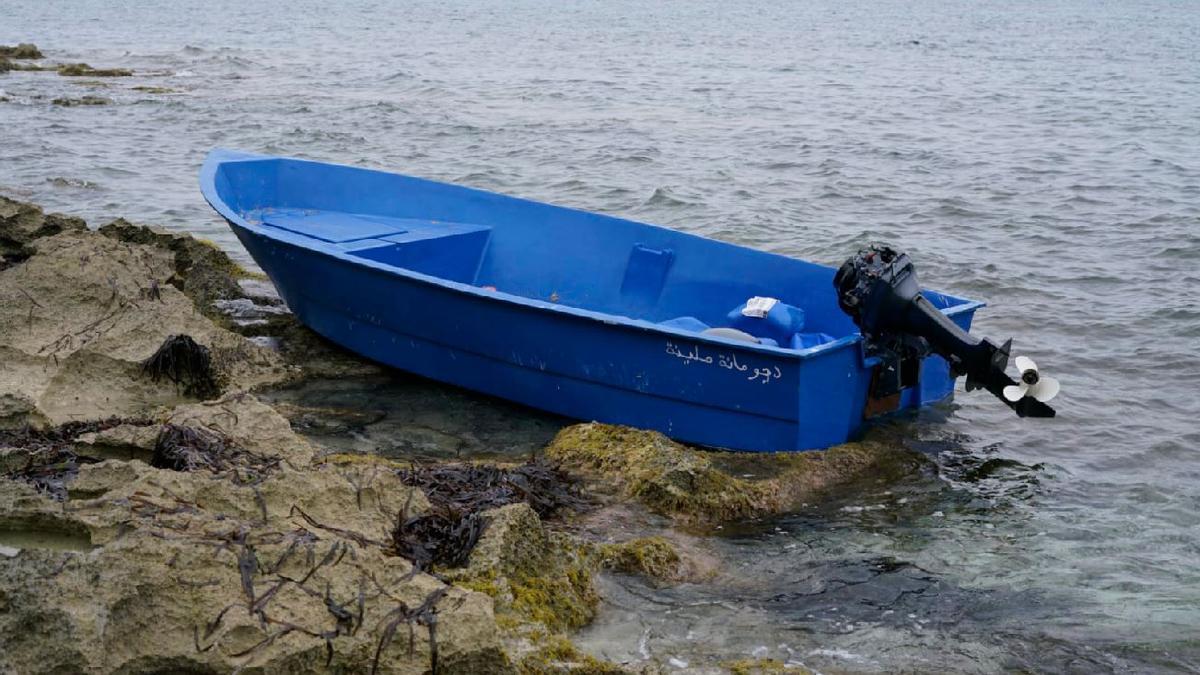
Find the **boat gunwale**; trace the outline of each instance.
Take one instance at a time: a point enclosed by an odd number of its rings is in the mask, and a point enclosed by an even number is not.
[[[215,180],[217,168],[224,163],[271,160],[280,160],[321,165],[330,165],[403,177],[423,182],[452,186],[470,192],[493,197],[497,196],[539,206],[550,206],[582,214],[597,215],[589,211],[461,185],[437,181],[378,169],[298,158],[256,154],[218,148],[208,154],[201,168],[199,178],[202,194],[211,207],[232,224],[263,237],[330,257],[354,266],[366,267],[393,276],[469,294],[483,300],[497,300],[534,309],[560,313],[606,324],[623,326],[726,348],[744,349],[781,358],[805,360],[861,342],[862,333],[855,333],[818,345],[799,350],[757,343],[743,342],[685,330],[641,319],[580,308],[481,287],[426,274],[353,255],[320,240],[280,230],[291,236],[280,237],[260,224],[252,223],[232,208],[216,193]],[[940,310],[949,317],[976,310],[987,305],[982,301],[960,298],[964,302]],[[682,231],[605,214],[600,215],[674,233],[682,236],[719,241]],[[796,258],[757,249],[751,249],[763,254],[789,260]],[[734,246],[743,246],[733,242],[722,242]],[[804,261],[832,269],[826,265]],[[311,245],[301,239],[311,239]]]

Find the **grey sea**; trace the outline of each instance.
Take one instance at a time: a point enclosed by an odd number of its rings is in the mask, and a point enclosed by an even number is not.
[[[788,517],[724,529],[710,543],[728,569],[708,582],[658,589],[634,578],[605,577],[601,615],[578,639],[596,655],[635,665],[651,659],[681,672],[743,658],[769,658],[823,672],[1200,672],[1200,20],[1200,6],[1190,0],[993,2],[812,0],[787,2],[470,0],[394,2],[5,0],[0,8],[0,43],[36,42],[51,60],[133,68],[136,76],[101,80],[19,72],[0,75],[0,192],[102,223],[119,216],[194,232],[250,260],[199,196],[195,174],[213,145],[379,167],[642,220],[794,256],[835,264],[869,241],[887,241],[911,252],[927,285],[990,303],[977,317],[976,332],[1007,339],[1064,383],[1054,420],[1021,420],[981,391],[874,429],[869,434],[926,454],[929,468],[898,482],[858,484]],[[485,413],[499,436],[533,412],[497,405]],[[89,94],[110,98],[112,105],[61,108],[49,100]]]

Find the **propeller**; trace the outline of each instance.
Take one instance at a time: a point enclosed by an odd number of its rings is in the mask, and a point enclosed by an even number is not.
[[[1021,376],[1017,384],[1005,386],[1003,390],[1004,397],[1009,401],[1014,403],[1027,396],[1031,397],[1042,403],[1046,403],[1053,399],[1060,391],[1060,382],[1054,378],[1040,375],[1036,363],[1030,358],[1023,356],[1018,356],[1013,360]]]

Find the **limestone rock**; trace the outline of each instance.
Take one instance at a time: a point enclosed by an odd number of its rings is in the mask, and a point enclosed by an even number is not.
[[[119,459],[128,460],[139,459],[149,463],[153,453],[160,428],[152,425],[123,424],[112,428],[80,435],[76,440],[75,451],[77,455],[99,459]]]
[[[316,461],[316,449],[291,431],[286,419],[250,396],[235,395],[211,402],[180,407],[168,419],[168,424],[210,430],[246,452],[272,459],[271,467],[249,481],[245,472],[173,471],[134,461],[109,460],[81,466],[65,502],[55,502],[18,481],[0,481],[0,545],[6,553],[0,567],[0,672],[224,672],[248,668],[257,672],[371,671],[378,652],[379,672],[422,673],[430,671],[436,653],[438,673],[507,673],[513,670],[501,645],[490,598],[415,572],[407,561],[389,554],[387,538],[400,509],[416,514],[428,508],[426,498],[380,465],[344,466]],[[116,426],[114,436],[124,438],[129,431]]]
[[[155,382],[143,374],[141,364],[173,334],[187,335],[211,350],[219,379],[227,390],[239,390],[283,380],[290,374],[278,355],[224,329],[199,313],[190,298],[167,282],[175,272],[175,261],[170,251],[120,241],[81,230],[81,221],[41,215],[38,209],[12,202],[0,202],[0,241],[28,256],[17,265],[0,270],[0,421],[8,426],[45,421],[55,424],[74,419],[95,419],[113,416],[143,416],[159,406],[181,403],[188,398],[170,381]]]

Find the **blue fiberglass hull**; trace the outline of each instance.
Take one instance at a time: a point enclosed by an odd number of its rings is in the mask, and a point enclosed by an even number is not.
[[[855,325],[837,308],[831,268],[635,222],[389,173],[315,162],[216,150],[207,158],[200,175],[203,196],[221,214],[303,324],[331,340],[376,361],[420,375],[571,417],[658,430],[678,440],[731,449],[761,451],[818,449],[845,442],[862,429],[874,359],[865,358]],[[901,392],[899,408],[913,408],[949,397],[955,385],[944,360],[933,355],[922,362],[918,384]],[[928,291],[926,295],[965,330],[980,303]],[[746,319],[738,309],[753,295],[780,299],[766,319]],[[762,338],[758,344],[703,334],[704,329],[732,326]]]

